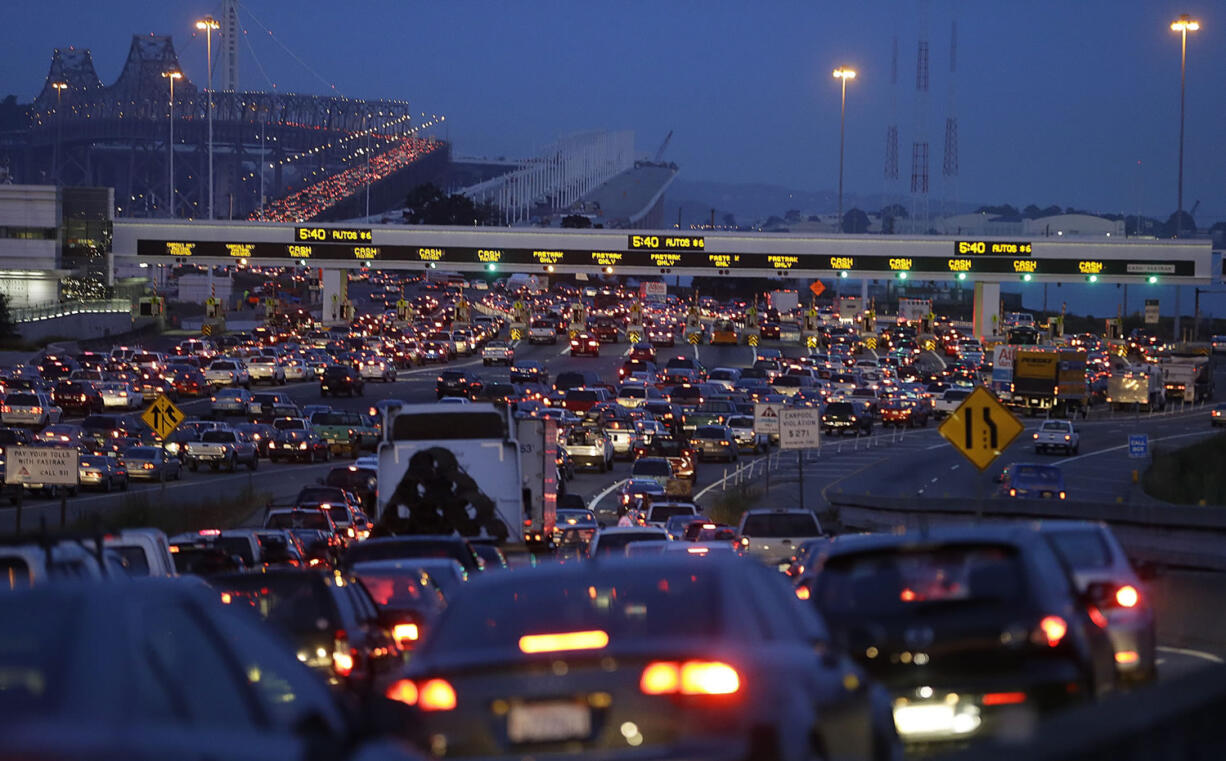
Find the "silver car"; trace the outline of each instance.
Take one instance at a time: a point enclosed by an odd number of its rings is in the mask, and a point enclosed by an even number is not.
[[[11,426],[25,426],[39,428],[60,422],[62,415],[62,409],[52,403],[49,393],[39,391],[19,391],[7,395],[0,407],[0,423]]]

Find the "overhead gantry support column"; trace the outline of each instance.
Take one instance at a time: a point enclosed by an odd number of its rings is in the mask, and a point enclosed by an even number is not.
[[[973,331],[976,337],[989,337],[1000,332],[1000,284],[993,282],[976,282],[974,286]]]
[[[352,310],[347,291],[348,281],[348,271],[344,269],[325,268],[321,270],[322,288],[322,311],[321,320],[325,326],[341,325],[348,324],[352,318]]]

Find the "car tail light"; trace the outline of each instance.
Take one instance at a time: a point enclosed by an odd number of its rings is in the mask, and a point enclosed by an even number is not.
[[[640,680],[640,689],[644,694],[655,695],[671,694],[694,695],[724,695],[737,693],[740,688],[740,678],[736,669],[726,663],[715,661],[689,661],[685,662],[652,662],[645,667]]]
[[[1009,493],[1010,497],[1016,497],[1017,495],[1017,490],[1014,488],[1010,488]]]
[[[454,689],[448,681],[440,678],[435,678],[422,683],[418,689],[419,698],[418,703],[422,711],[442,711],[453,710],[457,703],[457,697]]]
[[[607,633],[601,630],[592,630],[554,634],[526,635],[519,638],[519,647],[522,652],[528,654],[580,650],[593,650],[602,649],[608,645],[609,637]]]
[[[415,706],[419,701],[419,691],[417,685],[409,679],[399,679],[388,686],[384,693],[386,698],[400,702],[410,706]]]
[[[334,672],[339,676],[347,677],[351,674],[355,664],[354,654],[348,642],[346,633],[342,630],[337,632],[335,636],[332,656]]]
[[[999,692],[984,694],[981,701],[983,706],[990,706],[1013,705],[1025,702],[1027,695],[1023,692]]]
[[[1135,651],[1119,651],[1115,653],[1115,661],[1120,664],[1129,664],[1136,663],[1139,659],[1139,654]]]
[[[1067,495],[1065,491],[1060,491],[1058,494],[1059,499],[1063,500],[1066,499]]]
[[[1039,644],[1045,644],[1051,647],[1057,647],[1068,632],[1068,627],[1063,618],[1053,615],[1042,618],[1032,638]]]
[[[1116,603],[1121,607],[1130,608],[1136,607],[1140,601],[1139,591],[1131,585],[1126,585],[1121,587],[1116,591],[1115,598]]]
[[[803,600],[808,600],[811,596],[811,592],[807,586],[801,586],[796,588],[795,593],[798,599]]]

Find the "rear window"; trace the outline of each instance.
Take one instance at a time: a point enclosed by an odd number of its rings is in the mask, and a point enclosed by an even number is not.
[[[1067,424],[1060,422],[1044,422],[1041,430],[1046,431],[1066,432],[1069,428]]]
[[[619,397],[623,398],[638,399],[645,399],[647,394],[645,388],[623,387],[619,392]]]
[[[430,646],[433,652],[468,652],[486,648],[519,652],[521,636],[554,632],[599,631],[606,633],[612,646],[656,638],[704,640],[722,635],[720,587],[713,574],[697,568],[659,573],[619,574],[614,582],[606,573],[570,574],[548,583],[522,583],[508,575],[509,583],[486,587],[481,595],[458,596],[446,613]],[[615,554],[621,554],[627,541],[659,540],[660,534],[632,533],[616,537],[622,541]],[[614,537],[601,537],[601,550],[605,541]]]
[[[637,476],[672,476],[671,464],[667,461],[650,461],[640,460],[633,465],[632,470],[632,475]]]
[[[747,536],[762,537],[784,537],[817,536],[821,533],[815,517],[809,514],[797,513],[780,513],[776,514],[754,514],[746,517],[742,533]]]
[[[1084,570],[1105,568],[1111,566],[1113,561],[1111,549],[1100,533],[1095,530],[1078,530],[1076,531],[1059,531],[1048,534],[1049,542],[1069,565],[1076,570]]]
[[[39,402],[38,395],[22,393],[8,395],[5,400],[6,404],[12,406],[38,406]]]
[[[913,550],[892,550],[840,556],[828,560],[819,576],[815,596],[818,607],[827,614],[843,613],[861,616],[912,616],[930,604],[1017,604],[1023,600],[1026,588],[1024,570],[1016,549],[1006,545],[961,545]]]
[[[432,593],[428,577],[415,568],[395,569],[374,569],[360,565],[352,570],[366,588],[375,603],[381,607],[390,606],[394,608],[415,607],[429,600]],[[436,599],[438,593],[433,593]]]
[[[232,370],[236,369],[235,363],[227,361],[218,361],[220,362],[215,362],[210,365],[210,369],[217,370]]]
[[[473,569],[476,565],[476,561],[461,543],[451,541],[418,540],[409,542],[381,542],[377,543],[365,542],[352,546],[344,554],[344,564],[351,565],[365,561],[417,558],[450,558],[458,561],[467,569]]]
[[[677,516],[692,516],[696,514],[694,507],[687,505],[659,505],[652,508],[649,520],[653,522],[666,522],[671,518]]]
[[[598,401],[598,394],[593,390],[570,389],[565,396],[566,401]]]
[[[222,443],[233,443],[235,439],[235,433],[227,431],[205,431],[201,437],[201,441],[205,442]]]
[[[231,606],[248,606],[277,629],[293,634],[317,634],[340,625],[336,608],[323,580],[314,575],[282,575],[252,574],[248,575],[228,575],[211,579],[211,584],[222,593],[223,603],[228,598]]]
[[[1059,469],[1053,467],[1033,466],[1018,466],[1014,472],[1013,477],[1016,480],[1021,480],[1043,484],[1057,485],[1062,479]]]
[[[269,516],[265,523],[265,528],[276,529],[291,529],[296,528],[326,531],[330,530],[327,519],[322,513],[313,511],[293,511],[295,512],[275,513]]]

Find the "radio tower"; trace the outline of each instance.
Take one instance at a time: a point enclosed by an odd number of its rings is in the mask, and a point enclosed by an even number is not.
[[[950,64],[950,75],[948,91],[948,107],[945,130],[943,171],[945,195],[945,215],[956,215],[959,200],[958,185],[959,166],[958,149],[958,123],[956,107],[957,22],[955,18],[951,23]]]
[[[929,68],[928,16],[928,0],[919,0],[919,17],[917,23],[919,36],[917,49],[915,125],[912,147],[911,178],[911,214],[913,231],[925,235],[929,229],[929,174],[928,163],[929,149],[927,121],[928,115]]]
[[[888,206],[897,203],[897,183],[899,176],[898,151],[899,138],[897,122],[898,58],[898,38],[896,33],[892,40],[891,72],[890,79],[890,113],[885,142],[884,177],[884,197]]]
[[[221,16],[221,54],[220,58],[221,68],[221,90],[226,91],[237,91],[239,86],[238,81],[238,52],[239,40],[242,33],[239,25],[237,11],[238,0],[223,0]]]

